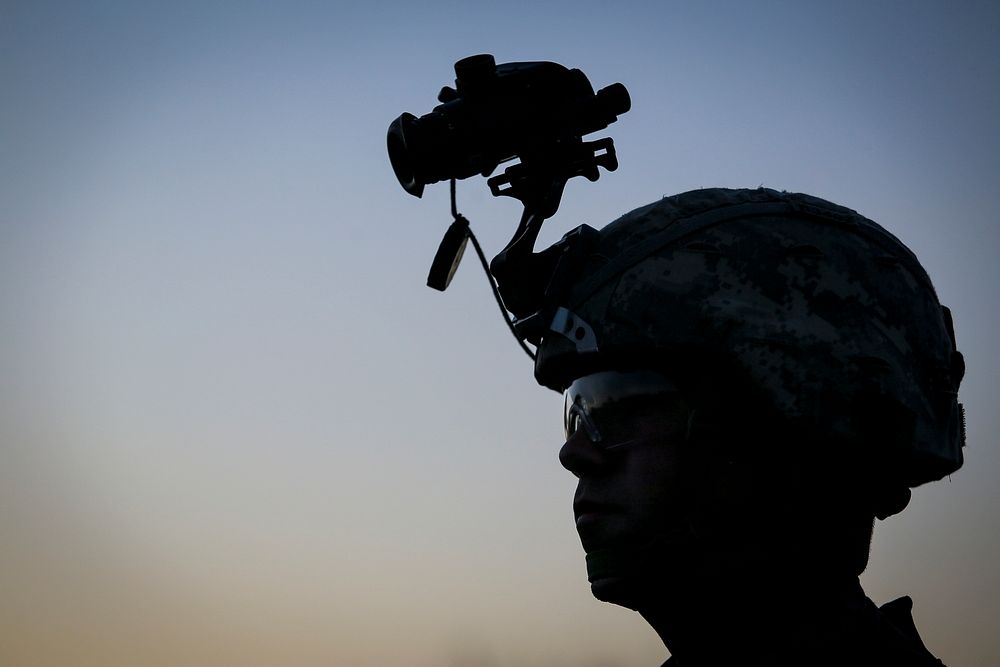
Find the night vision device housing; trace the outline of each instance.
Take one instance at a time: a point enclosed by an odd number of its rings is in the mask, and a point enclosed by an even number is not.
[[[455,63],[455,87],[443,87],[438,96],[439,105],[420,118],[405,112],[390,124],[387,137],[389,158],[400,185],[411,195],[421,197],[425,185],[448,179],[463,179],[479,174],[487,177],[503,162],[520,157],[523,164],[543,164],[557,160],[567,147],[581,143],[582,136],[605,128],[631,107],[629,95],[623,84],[615,83],[595,93],[584,72],[551,62],[516,62],[497,65],[491,54],[469,56]],[[495,194],[517,194],[504,192],[501,183],[491,184]],[[583,174],[596,181],[597,177],[595,165],[591,173]]]

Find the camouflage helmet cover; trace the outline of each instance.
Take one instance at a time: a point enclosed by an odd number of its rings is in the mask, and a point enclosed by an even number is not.
[[[535,373],[540,384],[559,390],[583,374],[623,364],[653,365],[682,356],[720,359],[744,376],[782,418],[841,442],[875,443],[899,480],[912,487],[947,475],[961,467],[965,420],[956,394],[965,369],[961,354],[956,350],[950,312],[941,306],[929,278],[913,254],[900,241],[877,224],[851,210],[811,196],[761,188],[753,190],[704,189],[673,196],[632,211],[602,229],[599,242],[561,308],[563,335],[549,333],[539,345]]]

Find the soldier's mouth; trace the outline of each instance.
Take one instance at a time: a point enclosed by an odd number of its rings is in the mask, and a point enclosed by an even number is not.
[[[616,505],[585,499],[578,499],[573,505],[576,524],[578,528],[600,521],[611,515],[619,513],[622,509]]]

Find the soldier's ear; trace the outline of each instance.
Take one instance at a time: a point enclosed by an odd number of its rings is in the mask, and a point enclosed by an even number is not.
[[[908,504],[911,497],[911,490],[903,485],[882,490],[875,499],[874,506],[874,511],[875,515],[879,520],[883,520],[902,511]]]

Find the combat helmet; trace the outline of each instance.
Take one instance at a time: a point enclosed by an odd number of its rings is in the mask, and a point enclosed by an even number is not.
[[[715,188],[690,191],[633,210],[600,230],[559,305],[537,349],[535,376],[540,384],[562,392],[576,376],[608,369],[713,362],[747,377],[770,407],[787,422],[829,436],[828,441],[878,447],[881,459],[889,462],[896,480],[911,487],[944,477],[963,465],[964,415],[956,394],[965,371],[963,357],[957,350],[950,311],[940,304],[929,277],[912,252],[891,233],[854,211],[808,195],[764,189],[736,190]]]

